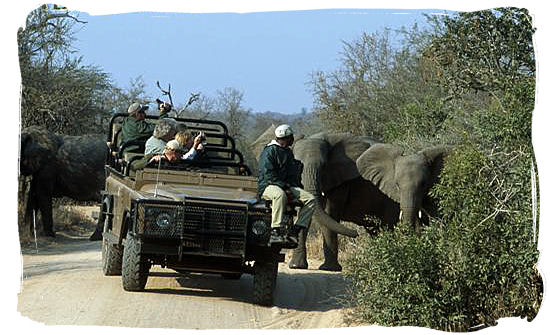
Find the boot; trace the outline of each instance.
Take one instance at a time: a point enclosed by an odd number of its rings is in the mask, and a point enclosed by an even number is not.
[[[276,228],[272,228],[271,233],[270,239],[269,243],[273,245],[274,244],[282,244],[286,241],[285,240],[282,233],[281,232],[281,228],[277,227]]]

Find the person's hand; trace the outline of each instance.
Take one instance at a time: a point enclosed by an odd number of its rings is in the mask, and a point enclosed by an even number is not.
[[[163,155],[156,155],[152,157],[149,162],[158,162],[162,160],[163,159]]]
[[[199,150],[199,145],[200,145],[202,141],[202,137],[200,133],[199,135],[196,136],[193,141],[193,147],[196,149],[194,150]]]

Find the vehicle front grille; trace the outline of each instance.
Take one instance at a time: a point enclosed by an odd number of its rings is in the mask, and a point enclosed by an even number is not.
[[[184,205],[172,206],[148,206],[140,211],[139,217],[145,218],[144,236],[155,238],[177,238],[181,240],[181,245],[185,252],[193,252],[226,255],[244,255],[246,242],[247,210],[243,207],[237,207],[232,204],[209,204],[188,202]],[[156,222],[161,214],[165,220],[170,220],[171,224],[164,227]]]

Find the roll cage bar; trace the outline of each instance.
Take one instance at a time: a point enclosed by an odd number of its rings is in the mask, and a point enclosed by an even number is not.
[[[241,175],[253,175],[250,169],[244,162],[244,158],[241,152],[236,149],[235,141],[228,133],[227,127],[222,121],[187,118],[171,118],[179,123],[183,123],[189,129],[195,131],[203,131],[208,141],[205,147],[205,155],[199,159],[183,163],[176,166],[166,166],[166,168],[173,169],[204,168],[227,167],[236,168]],[[131,140],[120,144],[121,128],[115,129],[114,125],[121,123],[123,119],[130,115],[127,113],[116,113],[111,118],[109,122],[108,138],[110,155],[107,164],[119,172],[127,176],[129,175],[129,166],[137,160],[141,159],[143,155],[135,155],[127,160],[124,159],[124,155],[125,149],[131,146],[137,146],[140,153],[144,152],[146,139]],[[155,121],[160,118],[156,115],[146,115],[145,119]]]

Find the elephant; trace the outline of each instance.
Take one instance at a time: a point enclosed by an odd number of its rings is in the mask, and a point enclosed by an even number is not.
[[[353,171],[351,179],[342,174],[342,170],[330,167],[339,165],[338,160],[329,159],[320,170],[321,177],[314,177],[314,181],[308,181],[312,176],[302,174],[304,184],[317,184],[317,188],[323,190],[326,214],[336,221],[349,221],[368,228],[374,228],[364,219],[368,215],[376,217],[386,226],[391,228],[399,221],[401,211],[403,223],[414,225],[418,232],[419,224],[415,215],[421,210],[427,213],[434,213],[434,205],[427,195],[429,190],[437,180],[443,164],[443,159],[450,149],[446,146],[435,146],[410,155],[403,155],[403,149],[393,145],[380,143],[373,143],[357,157],[354,165],[358,172]],[[330,271],[342,271],[338,260],[338,238],[336,232],[321,226],[323,237],[324,263],[318,269]],[[305,243],[306,235],[300,236],[299,245],[289,263],[290,268],[307,268],[306,250]],[[297,147],[294,154],[302,157],[301,148]],[[326,183],[332,180],[337,182]],[[424,215],[425,221],[428,215]]]
[[[345,233],[344,235],[353,237],[357,236],[357,232],[340,224],[324,211],[326,197],[322,195],[347,182],[361,177],[355,161],[361,154],[377,141],[367,136],[359,136],[346,133],[338,133],[334,134],[322,132],[297,141],[293,147],[295,158],[303,163],[302,181],[305,190],[316,197],[318,205],[311,220],[319,224],[323,232]],[[298,248],[294,249],[289,265],[292,268],[308,268],[305,243],[309,231],[301,230],[299,237],[299,243]],[[330,227],[339,224],[339,231]]]
[[[41,213],[44,234],[51,237],[55,237],[52,214],[52,198],[65,196],[80,201],[99,201],[101,193],[105,183],[105,163],[108,156],[108,150],[107,143],[101,138],[91,135],[76,136],[60,135],[36,126],[31,126],[21,130],[20,159],[20,175],[31,177],[30,188],[26,199],[25,222],[30,223],[33,210]]]

